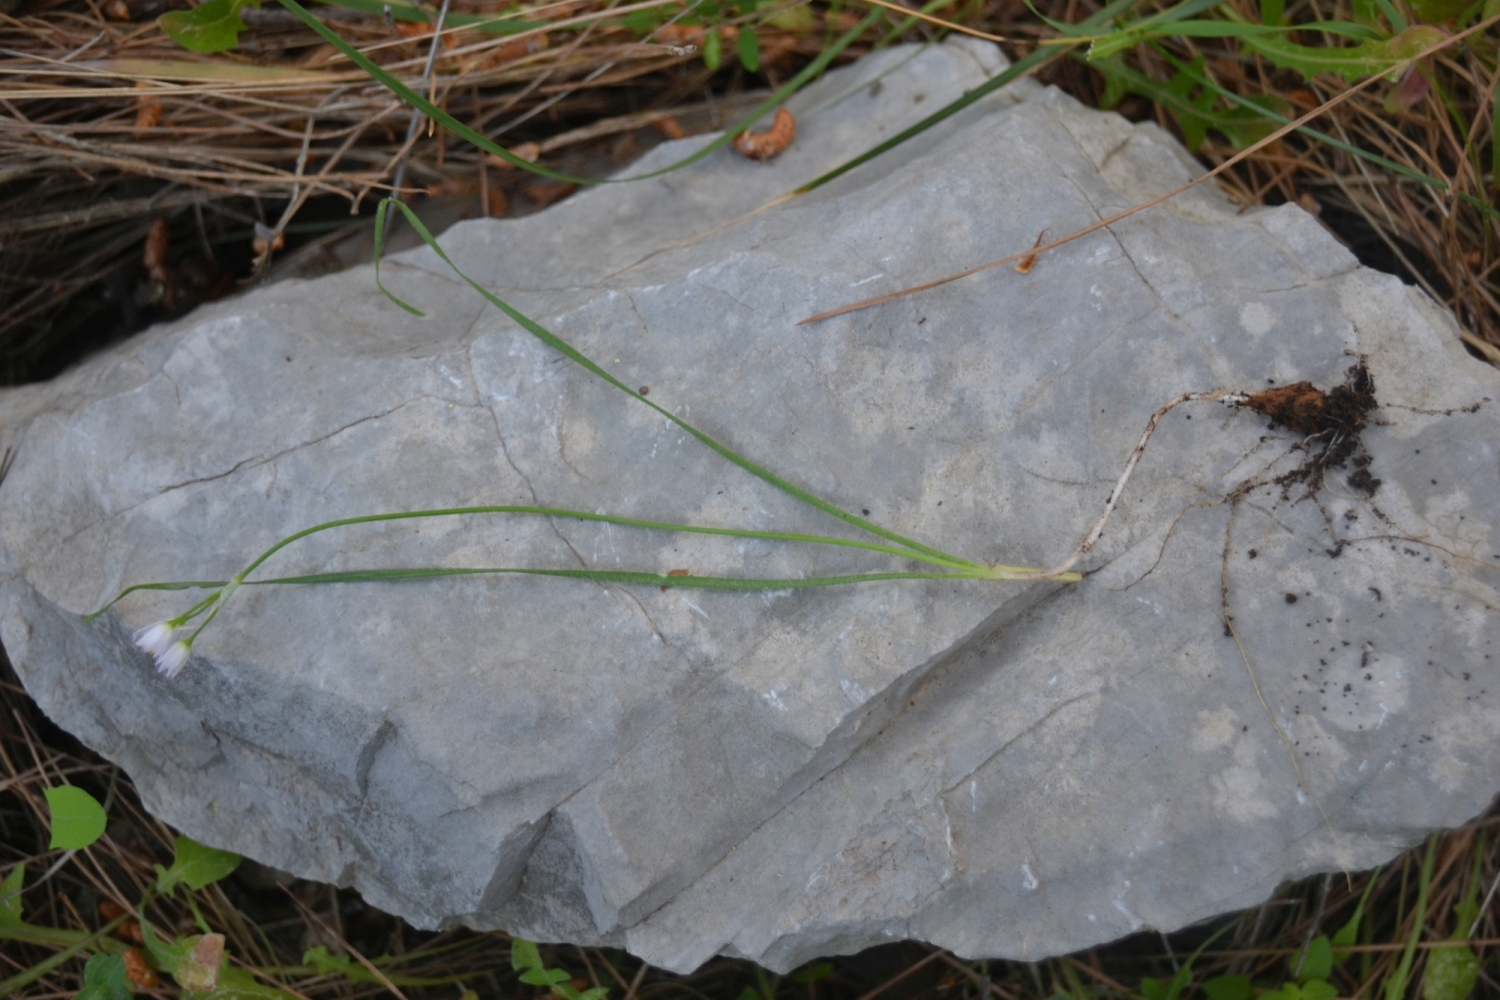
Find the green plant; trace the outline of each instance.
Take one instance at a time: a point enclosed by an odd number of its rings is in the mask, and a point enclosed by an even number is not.
[[[601,1000],[608,995],[608,989],[603,987],[593,987],[581,990],[571,983],[574,977],[570,972],[557,968],[547,969],[536,944],[522,938],[513,938],[511,942],[511,959],[513,969],[519,972],[521,982],[531,985],[546,987],[563,1000]]]

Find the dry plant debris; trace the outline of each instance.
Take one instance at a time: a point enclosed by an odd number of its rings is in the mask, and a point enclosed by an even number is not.
[[[742,155],[750,159],[764,161],[774,158],[787,148],[795,137],[795,118],[789,110],[782,108],[777,110],[771,127],[763,132],[755,132],[747,131],[736,137],[732,147]]]
[[[255,221],[289,237],[287,251],[320,237],[393,185],[400,162],[409,197],[461,177],[477,180],[474,215],[533,208],[518,171],[485,180],[483,157],[438,129],[423,128],[406,144],[407,110],[284,9],[243,7],[236,47],[210,56],[186,53],[153,22],[184,0],[21,0],[0,17],[0,161],[0,360],[8,383],[44,377],[98,344],[226,293],[256,273],[251,230]],[[839,4],[720,7],[714,18],[678,1],[611,18],[604,0],[537,3],[515,11],[530,27],[509,35],[480,29],[474,20],[511,11],[498,0],[455,0],[425,90],[439,105],[495,140],[538,143],[542,162],[556,166],[596,124],[648,116],[614,149],[597,147],[568,168],[607,172],[655,142],[654,122],[673,120],[691,132],[726,125],[729,115],[683,116],[678,109],[747,85],[750,73],[770,84],[783,81],[858,18]],[[1244,204],[1296,201],[1318,216],[1367,262],[1418,283],[1457,313],[1472,351],[1500,363],[1497,217],[1481,208],[1494,202],[1496,42],[1492,31],[1348,102],[1313,123],[1325,138],[1291,135],[1257,152],[1220,181]],[[1087,102],[1176,130],[1207,164],[1219,163],[1266,130],[1270,121],[1230,97],[1294,117],[1349,89],[1343,75],[1280,70],[1233,39],[1170,36],[1142,42],[1107,60],[1059,59],[1042,74]],[[1097,0],[1049,0],[1032,9],[1022,0],[943,6],[939,19],[923,22],[894,10],[841,59],[893,38],[938,38],[949,24],[1006,39],[1013,59],[1056,37],[1046,20],[1073,24],[1099,7]],[[429,13],[398,5],[392,19],[370,6],[317,6],[315,15],[387,69],[416,83],[435,40]],[[1370,18],[1366,0],[1307,0],[1297,5],[1226,0],[1216,15],[1255,25],[1272,16],[1302,24]],[[169,284],[144,274],[141,245],[158,217],[170,224]],[[1450,32],[1461,6],[1432,0],[1397,0],[1405,16]],[[1302,44],[1336,46],[1340,39],[1308,30]],[[1141,0],[1136,15],[1169,6],[1162,0]],[[152,296],[152,286],[174,288],[172,300]]]

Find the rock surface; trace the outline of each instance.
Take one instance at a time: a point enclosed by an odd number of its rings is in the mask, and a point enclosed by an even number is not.
[[[1499,408],[1435,415],[1500,393],[1500,377],[1462,353],[1451,318],[1398,280],[1366,270],[1295,206],[1240,213],[1209,187],[1060,248],[1023,276],[1004,268],[818,325],[793,325],[813,312],[943,275],[1071,231],[1183,181],[1198,168],[1169,137],[1024,81],[819,191],[716,230],[973,87],[1002,65],[993,48],[956,43],[874,55],[797,98],[798,142],[770,166],[723,154],[661,179],[591,190],[531,219],[456,225],[443,243],[470,273],[663,405],[825,498],[950,552],[1014,564],[1047,565],[1069,552],[1096,515],[1150,412],[1180,391],[1341,381],[1355,351],[1366,355],[1383,408],[1364,435],[1381,488],[1366,499],[1331,473],[1313,500],[1263,487],[1237,505],[1226,578],[1246,657],[1225,634],[1218,603],[1229,507],[1205,505],[1250,476],[1289,471],[1304,453],[1256,414],[1204,403],[1172,411],[1079,584],[908,582],[748,595],[510,577],[240,591],[176,682],[161,680],[129,634],[190,604],[183,594],[138,593],[91,627],[80,619],[130,582],[224,578],[285,533],[338,516],[452,505],[538,503],[663,520],[835,533],[847,530],[734,468],[642,406],[580,371],[481,302],[424,249],[386,264],[385,281],[429,315],[413,319],[381,297],[369,269],[263,289],[153,330],[55,380],[0,396],[3,441],[18,456],[0,491],[0,635],[26,686],[56,721],[128,769],[152,811],[196,837],[298,874],[340,883],[424,928],[457,920],[545,939],[620,944],[657,965],[685,971],[722,952],[776,968],[909,935],[973,956],[1039,957],[1256,903],[1286,877],[1382,862],[1429,831],[1474,816],[1500,787]],[[883,558],[530,518],[476,518],[344,529],[300,543],[266,567],[275,574],[409,564],[583,566],[773,576],[886,569]],[[658,149],[636,173],[681,157],[699,138]]]

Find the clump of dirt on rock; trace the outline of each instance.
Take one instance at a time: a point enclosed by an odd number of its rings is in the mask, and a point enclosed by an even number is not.
[[[1241,405],[1267,416],[1274,426],[1281,426],[1303,435],[1305,440],[1298,446],[1307,451],[1307,457],[1298,468],[1275,481],[1286,489],[1294,482],[1304,483],[1310,494],[1321,485],[1324,473],[1331,468],[1354,467],[1348,478],[1349,485],[1366,496],[1373,496],[1382,482],[1370,474],[1371,459],[1360,436],[1368,421],[1368,414],[1378,406],[1374,382],[1363,357],[1347,370],[1344,383],[1326,391],[1305,381],[1252,394]]]

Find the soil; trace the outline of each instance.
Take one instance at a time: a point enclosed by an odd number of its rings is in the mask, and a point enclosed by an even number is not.
[[[1298,468],[1278,478],[1277,482],[1286,488],[1296,481],[1306,484],[1310,493],[1322,484],[1322,475],[1330,468],[1354,467],[1348,478],[1349,485],[1368,497],[1373,496],[1382,482],[1369,472],[1371,459],[1363,444],[1361,433],[1368,423],[1368,414],[1378,406],[1374,382],[1363,357],[1347,370],[1344,383],[1324,391],[1305,381],[1252,394],[1241,405],[1267,416],[1274,426],[1281,426],[1305,436],[1299,447],[1307,451],[1307,458]]]

